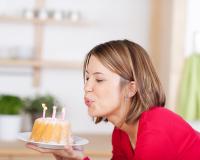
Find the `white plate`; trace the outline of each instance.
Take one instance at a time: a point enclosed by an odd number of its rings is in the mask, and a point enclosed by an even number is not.
[[[42,148],[57,149],[64,149],[65,144],[52,144],[40,142],[34,142],[29,140],[29,139],[31,132],[22,132],[18,134],[18,139],[28,143],[36,144],[35,145]],[[81,137],[75,136],[73,136],[72,139],[73,139],[73,143],[71,144],[70,145],[74,147],[76,146],[80,146],[88,144],[90,142],[86,139]]]

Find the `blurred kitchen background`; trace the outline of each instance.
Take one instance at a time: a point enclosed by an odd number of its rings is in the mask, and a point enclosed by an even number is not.
[[[91,48],[100,43],[111,40],[120,39],[128,39],[138,43],[145,48],[151,57],[166,92],[167,100],[166,107],[180,114],[198,130],[200,127],[199,123],[200,117],[200,60],[199,56],[200,48],[200,10],[199,11],[200,1],[196,0],[11,0],[0,0],[0,95],[5,98],[9,98],[12,103],[19,104],[23,103],[24,108],[16,107],[15,111],[0,108],[0,133],[3,141],[7,139],[3,125],[5,120],[7,128],[10,120],[5,119],[6,112],[15,115],[20,115],[20,131],[31,131],[31,118],[30,114],[39,110],[38,106],[41,108],[40,115],[42,112],[42,107],[38,105],[34,107],[42,101],[48,104],[50,109],[52,103],[56,104],[60,107],[65,107],[66,111],[66,118],[70,121],[73,133],[79,135],[89,135],[94,137],[102,136],[107,144],[107,150],[101,154],[110,156],[105,152],[110,149],[110,142],[105,138],[112,134],[113,126],[108,123],[94,124],[91,117],[88,116],[86,107],[83,100],[83,87],[82,64],[85,56]],[[9,136],[10,130],[6,129],[6,135]],[[5,103],[1,100],[0,107]]]

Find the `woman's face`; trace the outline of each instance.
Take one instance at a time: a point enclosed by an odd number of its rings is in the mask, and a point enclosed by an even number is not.
[[[114,115],[119,116],[121,111],[120,110],[121,95],[120,82],[120,76],[106,68],[96,57],[92,56],[91,55],[86,71],[86,76],[84,89],[85,91],[85,103],[88,107],[88,111],[90,116],[97,117],[105,117],[109,118],[109,116],[113,116]]]

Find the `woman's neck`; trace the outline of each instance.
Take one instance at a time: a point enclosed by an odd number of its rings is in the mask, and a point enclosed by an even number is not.
[[[137,139],[137,135],[138,131],[139,120],[136,120],[134,123],[130,124],[125,123],[125,119],[124,118],[120,118],[120,117],[124,117],[124,113],[120,112],[116,112],[116,114],[112,114],[112,115],[106,117],[108,120],[110,122],[115,126],[118,128],[119,128],[127,133],[129,137],[132,147],[135,148],[136,143]]]
[[[138,120],[133,124],[128,124],[124,123],[121,127],[120,129],[124,131],[128,134],[131,144],[133,148],[134,149],[136,145],[137,139],[138,128],[139,120]]]
[[[118,128],[119,128],[128,134],[129,138],[131,144],[133,149],[135,148],[137,140],[137,136],[139,123],[139,120],[136,121],[132,124],[128,124],[124,122],[122,122],[118,120],[119,118],[119,116],[114,116],[110,117],[107,117],[108,121],[110,121],[112,124]]]

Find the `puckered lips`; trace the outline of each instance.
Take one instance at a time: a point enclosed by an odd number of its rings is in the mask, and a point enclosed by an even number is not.
[[[95,101],[90,98],[85,97],[84,99],[85,101],[85,103],[89,108],[93,103]]]

